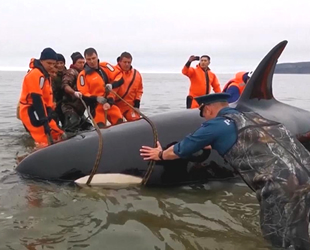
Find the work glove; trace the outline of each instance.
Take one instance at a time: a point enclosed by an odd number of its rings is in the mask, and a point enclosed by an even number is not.
[[[81,93],[77,91],[75,91],[74,94],[75,97],[79,99],[82,98],[82,93]]]
[[[97,102],[101,104],[105,104],[107,101],[107,99],[102,96],[97,96],[99,97],[96,97]]]
[[[64,133],[60,136],[61,140],[65,140],[68,139],[68,136],[66,132],[62,132]]]
[[[107,90],[105,91],[109,91],[108,92],[112,90],[113,88],[112,84],[106,84],[105,89]]]

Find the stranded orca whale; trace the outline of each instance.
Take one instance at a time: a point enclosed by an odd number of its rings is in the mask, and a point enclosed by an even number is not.
[[[22,160],[16,168],[17,172],[25,176],[54,181],[73,181],[79,178],[90,174],[94,164],[98,148],[98,135],[95,130],[81,133],[70,139],[36,151]],[[254,72],[239,100],[231,105],[241,111],[254,111],[269,119],[283,123],[294,135],[301,135],[310,131],[310,112],[279,102],[273,97],[272,88],[272,82],[275,66],[279,57],[286,46],[287,41],[282,41],[271,50],[260,63]],[[153,136],[152,129],[146,121],[142,119],[134,122],[129,122],[106,128],[101,130],[103,141],[103,151],[97,173],[120,173],[143,177],[147,170],[149,164],[140,157],[139,149],[143,145],[153,145]],[[215,152],[204,151],[203,154],[193,159],[156,162],[154,169],[147,184],[152,185],[178,185],[230,178],[235,176],[233,169]],[[156,126],[161,144],[167,145],[179,140],[199,127],[204,120],[199,115],[198,109],[186,109],[178,111],[160,114],[149,117]],[[208,165],[208,167],[201,167],[201,165]]]

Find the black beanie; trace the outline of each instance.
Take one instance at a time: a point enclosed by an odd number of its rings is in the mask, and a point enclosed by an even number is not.
[[[71,58],[73,62],[74,65],[78,59],[84,59],[84,58],[80,52],[74,52],[71,56]]]
[[[45,48],[41,53],[40,60],[56,60],[57,62],[57,55],[55,51],[51,48]]]
[[[61,61],[65,63],[65,59],[63,55],[58,53],[57,54],[57,61]]]

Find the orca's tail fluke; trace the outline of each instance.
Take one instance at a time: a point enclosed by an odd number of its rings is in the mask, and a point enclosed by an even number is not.
[[[259,64],[253,73],[242,94],[239,99],[237,106],[244,106],[244,103],[248,103],[251,99],[262,100],[274,100],[272,89],[272,83],[274,71],[278,59],[282,53],[288,42],[285,40],[275,46],[264,58]]]

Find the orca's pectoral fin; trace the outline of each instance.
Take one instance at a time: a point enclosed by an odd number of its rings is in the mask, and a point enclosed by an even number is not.
[[[130,186],[136,186],[141,184],[142,182],[142,178],[130,175],[115,173],[99,173],[94,175],[89,185],[87,183],[89,176],[85,176],[76,180],[75,181],[76,184],[83,187],[87,186],[97,186],[109,188],[122,188]]]

